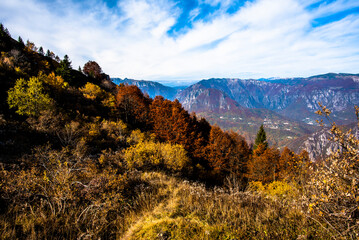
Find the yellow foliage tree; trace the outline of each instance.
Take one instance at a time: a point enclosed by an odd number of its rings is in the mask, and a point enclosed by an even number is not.
[[[93,100],[100,100],[103,105],[107,107],[114,108],[115,108],[116,104],[116,101],[115,96],[109,93],[108,93],[99,87],[99,86],[92,83],[88,82],[85,86],[79,89],[82,93],[84,97]]]
[[[7,102],[8,102],[10,108],[15,108],[17,113],[21,115],[34,116],[39,116],[40,112],[44,110],[50,109],[53,105],[53,100],[49,96],[44,90],[42,83],[38,77],[31,77],[28,82],[22,78],[18,79],[15,84],[13,88],[9,89],[8,94]]]
[[[48,75],[47,76],[41,73],[39,75],[40,78],[47,84],[57,89],[57,90],[66,89],[68,87],[68,83],[64,81],[64,79],[60,76],[56,76],[54,72],[53,72]]]
[[[88,82],[85,86],[79,89],[83,94],[84,96],[85,97],[89,99],[94,100],[97,98],[99,98],[103,97],[104,93],[104,89],[103,91],[99,86]]]

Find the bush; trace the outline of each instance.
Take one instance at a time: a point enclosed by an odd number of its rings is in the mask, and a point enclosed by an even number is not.
[[[294,199],[298,196],[299,192],[296,186],[294,186],[284,181],[274,181],[263,185],[261,181],[257,181],[253,182],[249,182],[248,190],[252,192],[256,192],[264,194],[268,196],[274,197],[280,199],[285,199],[283,198],[290,199]]]
[[[312,217],[323,223],[323,227],[335,232],[335,237],[343,237],[353,239],[357,239],[359,236],[359,159],[358,151],[359,147],[359,140],[351,130],[344,132],[333,122],[331,122],[331,132],[333,136],[332,140],[341,148],[339,150],[317,166],[317,168],[313,173],[307,187],[308,189],[306,201],[308,205],[308,210]],[[330,111],[324,106],[320,105],[322,109],[317,112],[320,115],[324,116],[330,121]],[[359,127],[359,107],[356,106],[355,108]],[[323,126],[323,121],[320,122]]]
[[[123,193],[128,180],[125,174],[118,174],[117,169],[109,168],[97,169],[90,159],[84,160],[78,159],[65,149],[58,151],[45,147],[37,150],[30,160],[33,166],[29,170],[14,171],[0,170],[1,187],[0,194],[1,200],[6,199],[7,209],[0,219],[0,231],[10,239],[26,238],[33,239],[75,239],[87,236],[86,238],[114,238],[113,234],[122,221],[122,211],[126,204]]]
[[[130,168],[140,168],[145,169],[162,168],[166,168],[173,171],[180,171],[184,169],[189,167],[190,160],[189,159],[186,152],[182,146],[177,144],[161,143],[156,143],[152,141],[141,141],[135,145],[130,147],[126,150],[124,154],[124,158]]]

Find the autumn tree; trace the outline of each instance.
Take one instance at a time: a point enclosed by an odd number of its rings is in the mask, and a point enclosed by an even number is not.
[[[151,101],[150,96],[145,96],[137,86],[131,85],[126,85],[122,84],[117,88],[116,101],[116,106],[119,112],[121,118],[127,123],[131,124],[132,126],[139,127],[139,126],[146,127],[149,123],[149,105]]]
[[[250,154],[250,150],[244,138],[237,134],[233,132],[223,132],[218,126],[214,126],[211,128],[209,142],[205,149],[205,152],[211,167],[217,173],[223,177],[230,174],[235,175],[238,179],[243,179],[246,172],[246,165]]]
[[[47,75],[46,75],[42,73],[39,74],[39,78],[45,83],[58,91],[64,89],[65,89],[68,87],[68,83],[64,81],[62,77],[60,76],[55,75],[55,73],[53,72]]]
[[[310,171],[311,162],[309,158],[308,153],[304,150],[298,155],[293,152],[289,148],[285,147],[282,152],[278,162],[278,165],[277,169],[278,173],[278,180],[296,181],[299,185],[300,184],[304,183],[307,178]]]
[[[190,135],[192,143],[188,146],[187,151],[191,152],[191,157],[193,158],[194,162],[202,165],[206,165],[207,161],[206,160],[205,147],[208,145],[210,136],[210,132],[212,128],[212,127],[205,118],[201,118],[199,121],[194,113],[192,113],[190,117],[190,131],[191,131]]]
[[[207,170],[210,169],[207,156],[206,158],[205,148],[209,141],[209,139],[211,128],[210,124],[204,119],[198,121],[195,114],[190,114],[182,107],[181,103],[177,100],[172,101],[165,99],[161,96],[156,96],[150,106],[150,115],[152,131],[161,142],[166,142],[168,141],[174,144],[181,144],[187,152],[194,165]]]
[[[187,151],[193,142],[191,135],[191,118],[187,111],[181,105],[178,100],[172,101],[165,99],[161,96],[157,96],[153,101],[150,107],[150,111],[153,129],[154,132],[160,141],[169,141],[173,143],[180,144],[184,146]]]
[[[261,125],[257,133],[254,145],[254,149],[256,149],[257,148],[259,144],[263,144],[265,148],[268,146],[267,140],[266,137],[266,133],[264,129],[263,125]]]
[[[94,61],[88,61],[83,67],[83,73],[87,75],[88,76],[92,77],[96,79],[100,79],[101,78],[102,70],[98,63]]]
[[[282,152],[280,157],[278,163],[279,179],[284,179],[289,178],[289,177],[294,170],[296,166],[296,162],[298,161],[296,154],[292,151],[289,148],[285,147]]]
[[[79,89],[83,94],[84,96],[85,97],[89,99],[94,100],[97,98],[102,98],[104,94],[105,96],[105,91],[103,90],[97,85],[88,82],[85,86]]]
[[[270,148],[265,144],[259,144],[253,152],[252,157],[247,166],[248,168],[248,178],[253,181],[260,181],[266,183],[272,181],[278,180],[278,175],[279,169],[278,164],[280,156],[280,151],[274,148]]]
[[[85,98],[98,101],[99,103],[100,101],[102,105],[111,109],[111,114],[116,108],[116,103],[115,96],[111,93],[104,90],[99,86],[95,84],[88,82],[87,81],[86,85],[79,89]]]
[[[27,40],[26,44],[26,48],[28,52],[34,51],[32,52],[37,52],[37,48],[35,44],[36,43],[30,42],[32,41]]]
[[[42,83],[38,77],[32,77],[27,81],[22,78],[18,79],[15,84],[13,88],[9,89],[8,94],[7,102],[8,102],[10,108],[15,108],[17,113],[21,115],[34,116],[39,116],[40,112],[44,110],[48,109],[52,107],[53,100],[49,96],[44,90]]]

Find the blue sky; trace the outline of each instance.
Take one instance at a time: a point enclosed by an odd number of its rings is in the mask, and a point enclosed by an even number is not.
[[[60,56],[68,54],[75,68],[82,66],[89,60],[96,60],[104,71],[112,77],[154,80],[198,80],[214,77],[247,78],[308,76],[330,72],[359,73],[359,0],[234,0],[186,0],[182,1],[170,0],[26,0],[0,0],[0,20],[10,31],[14,39],[20,36],[25,40],[33,41],[38,46],[51,50]]]

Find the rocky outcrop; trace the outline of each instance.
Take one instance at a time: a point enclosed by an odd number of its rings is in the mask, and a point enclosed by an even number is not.
[[[328,128],[324,128],[319,131],[298,139],[287,146],[298,153],[303,150],[306,150],[309,154],[310,160],[315,161],[325,159],[333,153],[337,152],[340,148],[339,144],[333,140],[333,135]],[[351,131],[357,139],[359,136],[359,132],[358,127],[351,125],[341,127],[346,131],[348,129],[352,129]]]

